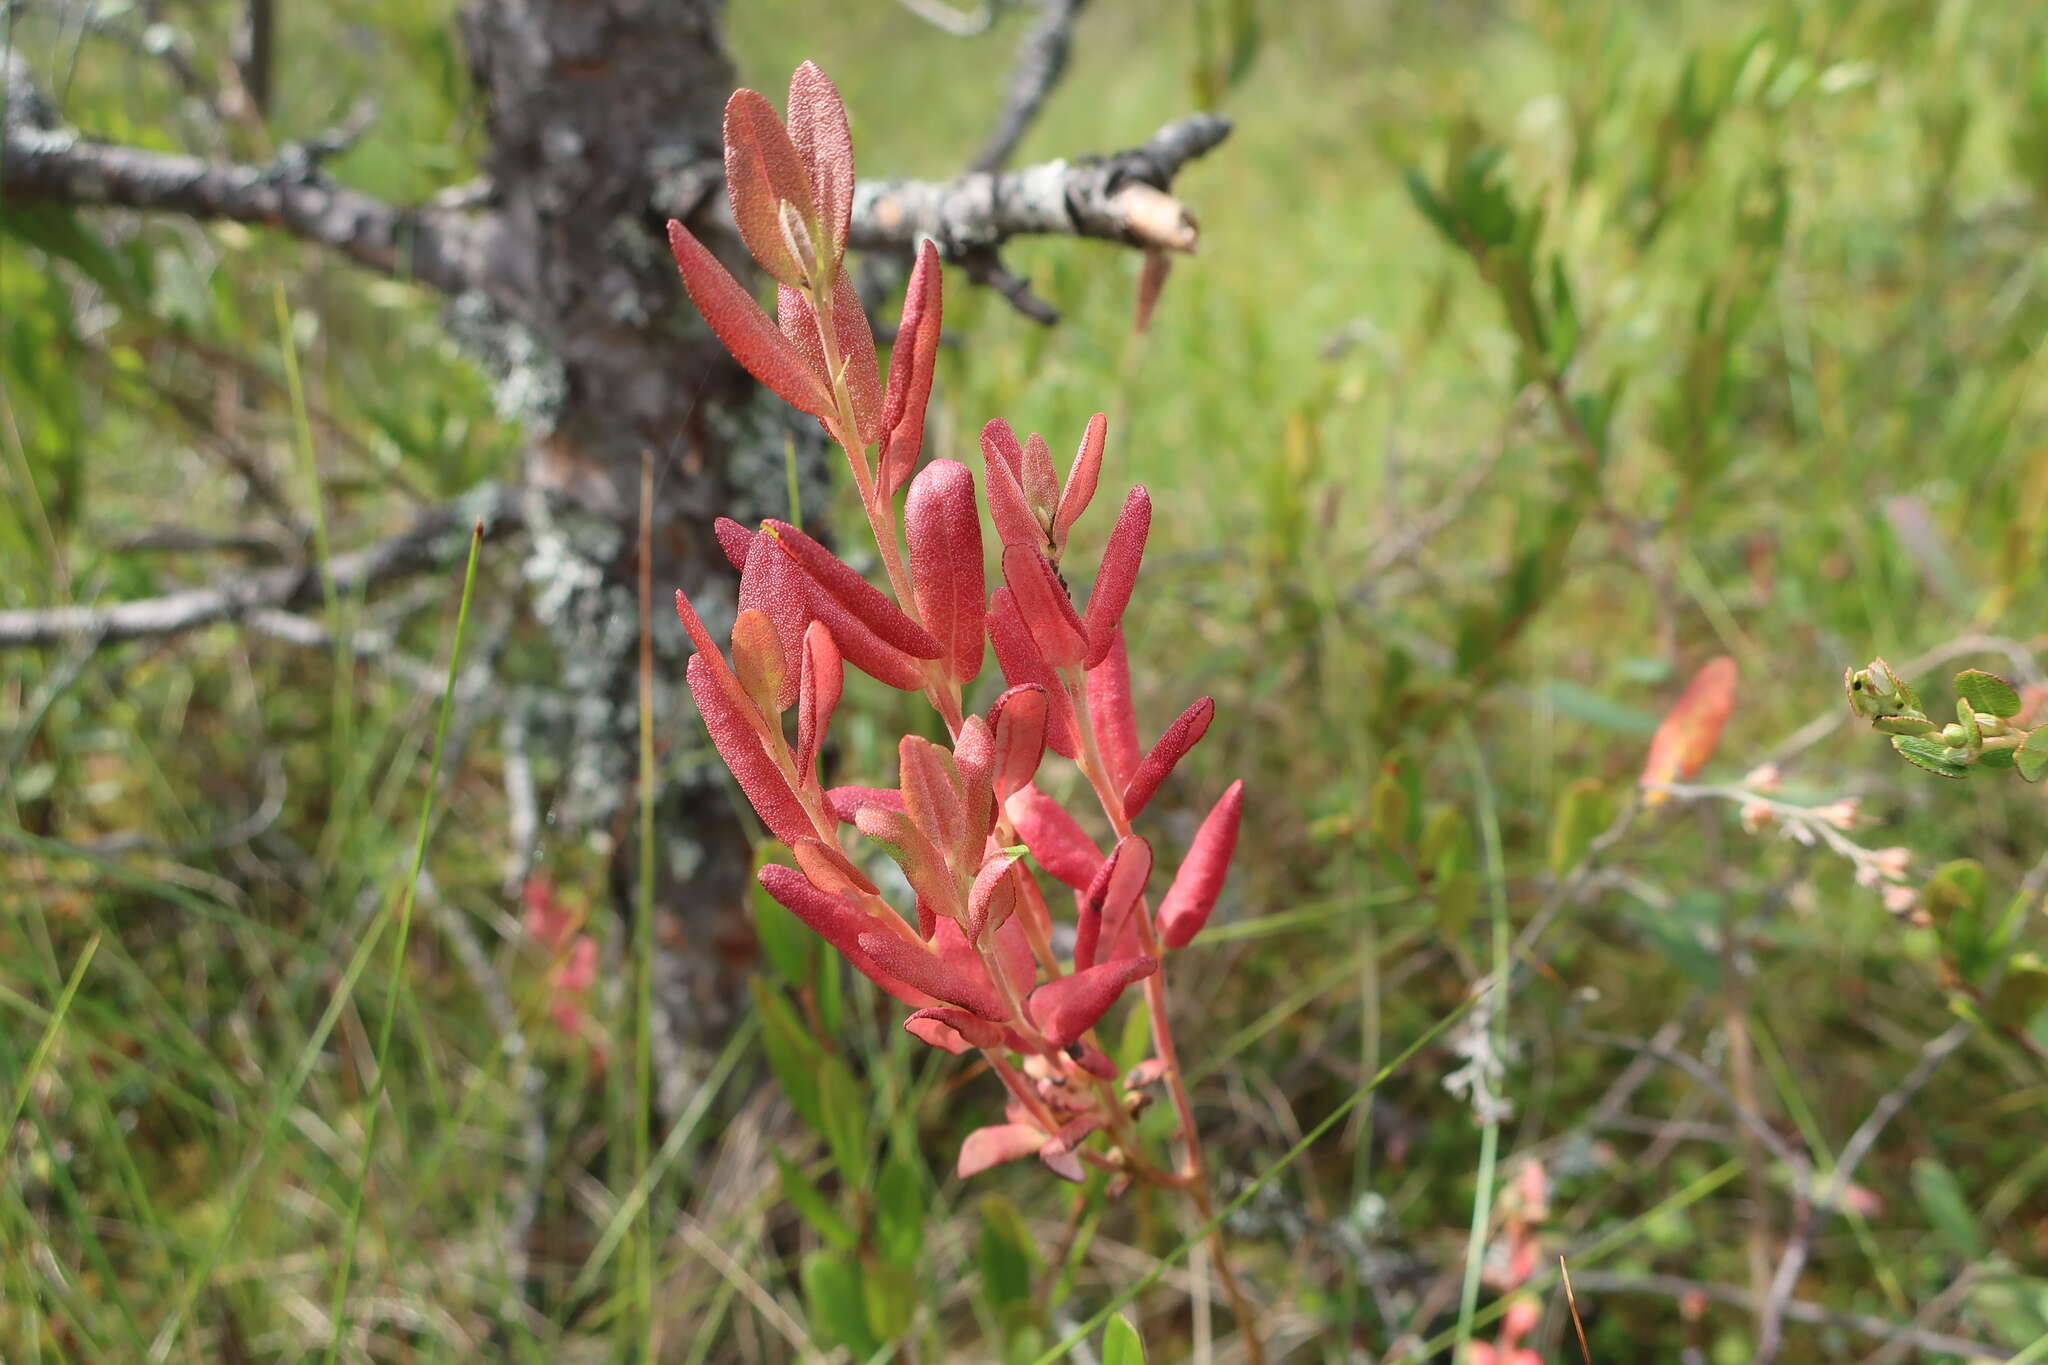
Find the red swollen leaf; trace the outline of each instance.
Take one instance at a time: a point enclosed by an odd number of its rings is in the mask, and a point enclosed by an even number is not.
[[[782,548],[824,592],[886,644],[916,659],[938,659],[943,651],[938,641],[901,611],[880,592],[818,542],[786,522],[771,519],[764,524],[778,539]],[[847,643],[841,638],[842,651]]]
[[[1112,781],[1120,791],[1128,785],[1141,763],[1128,658],[1123,632],[1120,627],[1112,635],[1111,647],[1087,675],[1087,704],[1097,740]]]
[[[1035,686],[1046,696],[1046,741],[1056,752],[1073,759],[1079,751],[1072,703],[1061,680],[1046,661],[1037,642],[1021,616],[1015,596],[1008,587],[998,587],[992,595],[988,623],[989,634],[1000,668],[1012,691],[1027,685]]]
[[[839,274],[832,288],[832,311],[835,348],[844,366],[844,377],[857,426],[852,432],[838,431],[838,422],[827,418],[827,426],[847,444],[863,447],[876,441],[881,431],[882,396],[873,334],[849,272]],[[816,316],[804,295],[785,285],[778,290],[778,326],[794,350],[830,392],[830,372]]]
[[[806,277],[791,253],[782,233],[780,204],[791,203],[803,218],[815,221],[818,216],[812,187],[800,157],[781,119],[763,96],[749,89],[739,89],[729,98],[724,115],[724,154],[728,196],[741,237],[756,261],[773,277],[787,285],[801,285]]]
[[[787,709],[796,699],[804,637],[812,619],[807,600],[809,584],[802,570],[776,548],[772,537],[756,536],[752,541],[742,573],[737,603],[741,615],[756,610],[772,623],[784,659],[789,666],[777,689],[774,714]]]
[[[668,227],[671,249],[691,299],[732,356],[761,383],[799,410],[824,420],[833,413],[835,405],[831,390],[814,374],[760,306],[681,223],[671,220]]]
[[[1733,659],[1722,655],[1708,662],[1697,672],[1655,732],[1639,783],[1646,787],[1682,781],[1695,775],[1713,754],[1734,704],[1738,669]],[[1668,793],[1650,790],[1643,799],[1646,806],[1661,804],[1669,799]]]
[[[777,839],[786,844],[817,833],[796,794],[763,745],[759,717],[737,708],[716,681],[709,658],[701,653],[692,657],[686,667],[687,681],[713,743],[760,818]]]
[[[1076,1041],[1099,1021],[1129,985],[1155,972],[1159,965],[1157,958],[1138,957],[1098,965],[1038,987],[1027,1000],[1027,1011],[1040,1031],[1054,1044],[1064,1047]]]
[[[812,61],[805,61],[793,72],[788,93],[788,132],[813,187],[819,212],[831,240],[831,254],[835,265],[843,258],[849,234],[855,176],[851,138],[844,104],[834,84]]]
[[[930,948],[911,943],[888,932],[870,931],[861,933],[858,944],[886,972],[935,999],[956,1005],[986,1019],[1001,1022],[1011,1016],[983,974],[979,980],[949,968]]]
[[[1112,939],[1143,894],[1153,867],[1153,856],[1149,843],[1137,835],[1121,838],[1082,895],[1074,953],[1075,968],[1082,970],[1094,966],[1100,938],[1106,928]]]
[[[957,1055],[970,1048],[991,1048],[1003,1046],[1005,1032],[1003,1028],[961,1009],[950,1007],[934,1007],[918,1010],[905,1021],[905,1030],[925,1041]]]
[[[827,789],[825,802],[836,818],[845,823],[855,823],[859,809],[870,806],[901,812],[903,808],[901,792],[893,789],[853,786],[841,786]]]
[[[992,734],[992,776],[994,796],[999,803],[1032,782],[1046,748],[1048,707],[1047,694],[1043,686],[1027,683],[1011,688],[999,696],[991,707],[989,721]]]
[[[1160,939],[1167,948],[1181,948],[1194,939],[1209,918],[1225,880],[1237,840],[1242,811],[1243,782],[1233,782],[1202,823],[1170,887],[1161,902],[1157,917]]]
[[[812,773],[843,687],[843,663],[836,641],[822,621],[811,621],[803,637],[799,684],[796,764],[800,774],[808,775]]]
[[[1085,892],[1103,863],[1103,854],[1070,813],[1034,785],[1023,788],[1008,800],[1005,812],[1040,866],[1057,879],[1076,890]]]
[[[1106,417],[1098,412],[1090,418],[1080,446],[1061,493],[1053,525],[1052,539],[1057,550],[1063,551],[1071,528],[1091,501],[1097,489],[1106,439]]]
[[[993,730],[981,716],[969,714],[964,719],[954,747],[954,759],[961,776],[966,827],[962,832],[962,847],[972,855],[961,864],[966,866],[983,846],[993,829],[996,812],[994,785],[995,744]]]
[[[1026,1124],[1005,1124],[985,1127],[972,1131],[963,1142],[956,1164],[956,1176],[966,1179],[1001,1164],[1036,1154],[1048,1141],[1048,1135],[1037,1128]]]
[[[970,889],[967,905],[966,933],[971,941],[979,943],[992,924],[998,929],[1015,912],[1019,877],[1016,857],[998,854],[983,863]]]
[[[1151,518],[1149,496],[1141,484],[1130,491],[1109,538],[1090,597],[1086,619],[1088,647],[1087,664],[1092,669],[1106,657],[1135,585]]]
[[[865,806],[857,811],[854,823],[860,832],[881,845],[898,864],[912,888],[935,912],[949,917],[957,912],[959,897],[957,884],[949,872],[939,849],[907,813],[886,810],[876,806]]]
[[[1066,591],[1046,557],[1034,548],[1012,545],[1005,547],[1001,559],[1006,584],[1015,596],[1021,616],[1037,642],[1043,659],[1055,669],[1079,663],[1090,653],[1089,639]]]
[[[952,460],[934,460],[913,479],[904,512],[914,599],[923,623],[942,645],[947,675],[956,683],[967,683],[980,672],[985,651],[985,584],[980,523],[971,471]]]
[[[1000,418],[985,424],[981,437],[987,494],[991,515],[1003,545],[1021,546],[1042,554],[1046,546],[1045,534],[1030,509],[1021,478],[1023,451],[1013,430]]]
[[[793,842],[790,846],[800,869],[813,886],[828,894],[837,896],[853,892],[876,894],[877,888],[851,861],[837,845],[820,839],[806,837]]]
[[[1168,728],[1143,761],[1122,794],[1126,819],[1134,819],[1147,805],[1178,762],[1205,734],[1213,718],[1215,707],[1212,699],[1203,697],[1186,709]]]
[[[815,888],[798,870],[773,863],[761,868],[757,878],[770,895],[828,942],[857,969],[893,997],[919,1009],[939,1003],[933,997],[887,971],[859,941],[877,922],[853,903]]]
[[[958,869],[977,866],[981,843],[977,839],[971,848],[963,848],[962,830],[967,825],[964,784],[951,752],[919,736],[904,736],[899,743],[899,784],[904,794],[905,814],[941,853],[948,865]]]
[[[942,326],[941,271],[936,245],[926,238],[920,244],[909,282],[890,363],[882,413],[882,445],[878,476],[886,492],[892,497],[909,479],[920,451]]]
[[[715,534],[722,550],[735,570],[744,571],[755,533],[730,518],[721,516],[714,521]]]
[[[951,918],[940,922],[932,939],[932,947],[947,968],[967,981],[990,983],[986,960],[979,949],[968,940],[960,924]],[[994,931],[991,947],[994,959],[1001,969],[1012,992],[1020,996],[1029,991],[1036,978],[1036,965],[1029,943],[1015,925],[1005,925]]]

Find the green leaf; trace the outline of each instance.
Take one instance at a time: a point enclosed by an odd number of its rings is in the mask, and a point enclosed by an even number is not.
[[[1544,684],[1541,691],[1546,700],[1559,712],[1598,728],[1621,734],[1647,737],[1657,730],[1661,718],[1649,712],[1613,699],[1598,692],[1563,680],[1554,680]]]
[[[2021,708],[2021,699],[2016,689],[2003,678],[1982,670],[1966,670],[1955,675],[1954,682],[1957,693],[1976,711],[2002,718],[2017,715]]]
[[[1459,810],[1449,805],[1439,805],[1432,812],[1425,826],[1421,847],[1421,864],[1440,881],[1449,879],[1471,865],[1472,839],[1467,821]]]
[[[828,1196],[795,1164],[779,1153],[775,1153],[774,1158],[780,1172],[783,1197],[824,1240],[840,1250],[852,1251],[858,1244],[858,1235],[854,1227],[840,1214]]]
[[[761,1019],[763,1044],[772,1071],[795,1112],[813,1131],[824,1132],[824,1113],[817,1076],[825,1054],[800,1022],[786,998],[755,976],[748,981],[757,1016]]]
[[[1908,761],[1925,770],[1947,778],[1961,778],[1967,775],[1968,767],[1952,758],[1950,748],[1936,740],[1920,736],[1894,735],[1891,742],[1895,750]]]
[[[850,1257],[838,1252],[818,1251],[805,1257],[799,1272],[809,1327],[830,1344],[844,1346],[862,1360],[881,1348],[871,1328],[863,1293],[861,1270]]]
[[[1985,1016],[2001,1028],[2018,1031],[2027,1029],[2039,1013],[2048,1008],[2048,965],[2035,953],[2016,954],[2007,964],[2006,972],[1984,1006]]]
[[[1956,972],[1966,980],[1975,982],[1994,964],[1997,953],[1990,939],[1986,915],[1986,878],[1982,865],[1970,859],[1951,861],[1936,870],[1922,891],[1922,904],[1930,916]]]
[[[925,1183],[921,1166],[899,1150],[893,1150],[878,1175],[874,1204],[877,1251],[885,1262],[909,1270],[920,1262],[923,1246],[925,1207]]]
[[[982,1285],[992,1305],[999,1310],[1011,1304],[1028,1303],[1033,1297],[1033,1279],[1039,1266],[1035,1245],[1020,1213],[1011,1202],[999,1195],[989,1195],[980,1200],[981,1226],[977,1247],[977,1262]]]
[[[2044,725],[2031,731],[2015,755],[2016,766],[2022,779],[2030,783],[2041,781],[2048,773],[2048,725]]]
[[[851,1188],[865,1188],[873,1153],[866,1140],[868,1109],[866,1101],[848,1066],[838,1056],[823,1056],[816,1074],[817,1091],[822,1111],[821,1128],[836,1167],[843,1181]]]
[[[1372,831],[1384,848],[1397,851],[1407,848],[1410,804],[1407,792],[1393,771],[1382,772],[1370,794],[1370,818]]]
[[[1949,1168],[1932,1158],[1920,1158],[1913,1163],[1911,1177],[1916,1196],[1934,1229],[1957,1259],[1970,1263],[1982,1261],[1984,1246],[1977,1219],[1967,1203],[1959,1182]]]
[[[896,1341],[910,1329],[918,1299],[918,1282],[908,1269],[892,1265],[870,1264],[863,1268],[861,1287],[868,1327],[885,1343]]]
[[[1465,870],[1438,885],[1435,890],[1437,930],[1443,937],[1456,939],[1462,936],[1470,926],[1478,904],[1479,884],[1475,874]]]
[[[1570,784],[1559,797],[1550,833],[1549,850],[1549,867],[1555,877],[1562,879],[1580,864],[1594,839],[1605,825],[1607,816],[1602,785],[1596,779],[1582,778]]]
[[[1119,1314],[1112,1317],[1105,1327],[1101,1355],[1102,1365],[1144,1365],[1146,1358],[1145,1349],[1137,1329],[1123,1315]]]

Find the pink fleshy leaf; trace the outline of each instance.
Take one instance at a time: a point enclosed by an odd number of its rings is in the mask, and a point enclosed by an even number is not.
[[[949,969],[933,951],[885,932],[870,931],[861,933],[858,944],[883,969],[900,980],[938,1000],[959,1006],[986,1019],[1001,1023],[1009,1018],[1009,1013],[984,976],[977,980],[964,973]],[[950,921],[941,921],[940,934]]]
[[[1079,751],[1072,702],[1062,682],[1042,654],[1038,644],[1019,611],[1015,595],[1007,586],[997,588],[992,595],[988,621],[989,636],[1000,668],[1012,691],[1027,685],[1037,687],[1046,698],[1046,743],[1063,756],[1075,758]]]
[[[961,833],[966,824],[964,784],[951,752],[919,736],[904,736],[899,743],[899,778],[907,818],[917,825],[952,868],[976,866],[979,843],[963,857]]]
[[[917,1011],[906,1020],[905,1030],[935,1045],[957,1054],[971,1048],[994,1048],[1003,1046],[1005,1031],[1000,1025],[991,1023],[967,1011],[951,1007],[932,1007]],[[912,1025],[920,1024],[935,1025],[953,1035],[957,1046],[938,1041]]]
[[[1098,485],[1106,438],[1106,417],[1098,412],[1090,418],[1080,446],[1061,493],[1054,520],[1052,537],[1056,550],[1063,552],[1072,527],[1092,500]]]
[[[1007,800],[1005,812],[1040,866],[1057,879],[1076,890],[1085,892],[1103,863],[1103,853],[1068,811],[1034,785],[1028,785]]]
[[[714,521],[714,531],[722,551],[735,570],[744,571],[755,533],[728,517],[720,516]]]
[[[799,672],[797,770],[807,780],[814,772],[818,756],[843,688],[843,663],[837,644],[824,622],[813,620],[804,633]]]
[[[889,601],[887,597],[819,543],[787,522],[771,519],[764,524],[785,551],[823,591],[885,643],[915,659],[938,659],[943,651],[938,641]]]
[[[1112,939],[1143,894],[1153,867],[1153,856],[1149,843],[1137,835],[1121,838],[1081,896],[1073,960],[1078,971],[1094,966],[1101,934],[1107,929]]]
[[[1204,736],[1214,716],[1215,707],[1212,698],[1203,697],[1188,707],[1168,728],[1143,761],[1123,792],[1126,819],[1135,819],[1145,808],[1182,757]]]
[[[984,427],[981,437],[988,504],[1000,538],[1005,546],[1020,546],[1042,555],[1046,546],[1045,535],[1029,507],[1021,477],[1023,449],[1010,425],[1000,419],[993,419]]]
[[[970,1178],[995,1166],[1036,1154],[1048,1141],[1047,1135],[1036,1127],[1024,1124],[1004,1124],[980,1128],[970,1133],[963,1142],[956,1164],[956,1175],[962,1179]]]
[[[1027,1013],[1049,1040],[1062,1048],[1078,1040],[1099,1021],[1130,984],[1157,971],[1159,963],[1155,957],[1139,957],[1100,964],[1038,987],[1027,1000]]]
[[[1048,444],[1040,433],[1032,432],[1024,443],[1019,475],[1027,504],[1044,536],[1044,529],[1052,525],[1060,494],[1059,479],[1054,469]]]
[[[878,479],[891,497],[910,479],[921,448],[942,323],[941,271],[937,248],[929,238],[920,242],[892,352],[882,416],[882,443]]]
[[[992,832],[996,816],[996,802],[994,786],[995,744],[992,728],[981,716],[969,714],[964,719],[954,745],[954,759],[961,776],[965,819],[958,845],[964,855],[959,866],[970,866]]]
[[[763,746],[758,716],[751,716],[751,703],[743,712],[717,683],[708,657],[701,653],[693,656],[685,668],[688,684],[714,745],[758,815],[774,836],[786,844],[816,833],[794,790]]]
[[[941,919],[931,939],[931,948],[945,968],[963,981],[995,989],[984,955],[968,938],[960,923],[954,919]],[[1036,979],[1036,964],[1028,942],[1013,924],[996,930],[990,948],[1010,990],[1020,996],[1030,990]]]
[[[1109,651],[1087,673],[1087,704],[1095,733],[1113,784],[1121,792],[1135,774],[1141,762],[1128,657],[1121,627],[1114,632]]]
[[[1001,559],[1005,582],[1015,596],[1019,612],[1033,636],[1045,661],[1056,669],[1080,663],[1089,653],[1089,639],[1066,591],[1050,563],[1037,549],[1010,545],[1004,548]]]
[[[882,846],[899,865],[911,887],[937,913],[950,917],[958,909],[959,891],[939,849],[907,813],[867,805],[856,812],[855,826],[861,833]]]
[[[992,774],[996,801],[1005,803],[1010,796],[1033,781],[1047,744],[1049,702],[1044,686],[1025,682],[1002,693],[991,706],[989,720],[992,736]]]
[[[1049,1143],[1037,1153],[1041,1163],[1055,1175],[1071,1183],[1081,1184],[1085,1174],[1079,1160],[1072,1151]]]
[[[732,665],[735,673],[756,708],[764,718],[779,717],[789,704],[783,694],[795,692],[795,671],[791,669],[773,624],[763,612],[749,608],[738,613],[732,632]]]
[[[966,933],[972,942],[981,942],[991,923],[999,928],[1014,913],[1018,892],[1017,860],[1012,856],[998,854],[983,863],[970,889],[967,905]]]
[[[1069,1057],[1081,1070],[1100,1079],[1113,1080],[1117,1077],[1117,1065],[1105,1054],[1098,1049],[1083,1043],[1070,1050]]]
[[[757,303],[712,254],[681,223],[671,220],[668,226],[671,249],[691,299],[729,352],[752,376],[797,409],[823,420],[835,410],[833,396]]]
[[[828,233],[835,265],[843,258],[849,233],[855,179],[852,146],[845,106],[833,82],[812,61],[804,61],[791,76],[787,105],[789,135],[814,189],[818,211]]]
[[[950,460],[933,460],[912,481],[904,512],[914,599],[923,623],[942,645],[947,677],[964,684],[979,674],[986,649],[985,586],[981,532],[972,475],[965,466]]]
[[[1225,880],[1236,845],[1243,804],[1243,782],[1233,782],[1205,818],[1159,908],[1157,919],[1160,939],[1166,947],[1176,949],[1186,946],[1200,931],[1210,917]]]
[[[841,896],[851,892],[875,894],[878,889],[851,861],[837,845],[817,838],[806,837],[793,841],[790,846],[800,869],[813,886],[830,895]]]
[[[844,367],[844,377],[857,426],[850,432],[839,431],[837,422],[828,417],[826,425],[847,444],[864,447],[874,442],[881,432],[882,396],[873,334],[850,274],[842,272],[832,286],[832,310],[835,347]],[[785,285],[778,290],[777,325],[795,352],[829,390],[830,372],[816,316],[804,294]]]
[[[903,808],[901,793],[895,789],[854,786],[841,786],[827,789],[826,804],[837,819],[845,823],[855,823],[859,809],[870,806],[901,812]]]
[[[777,549],[771,537],[754,537],[742,573],[737,603],[740,614],[756,610],[772,623],[787,667],[776,693],[774,711],[778,714],[794,703],[799,686],[804,637],[812,619],[807,600],[808,582],[801,569]]]
[[[1087,666],[1094,669],[1107,654],[1135,586],[1151,517],[1149,495],[1141,484],[1129,492],[1105,548],[1102,560],[1089,600],[1086,621],[1088,645]]]
[[[767,864],[757,874],[759,882],[770,895],[836,949],[856,968],[891,996],[917,1009],[935,1005],[939,1001],[888,972],[860,945],[859,938],[877,922],[851,902],[817,889],[799,870],[776,864]]]
[[[767,273],[785,285],[802,285],[806,274],[786,243],[781,224],[781,203],[790,203],[804,220],[818,219],[813,189],[798,152],[780,118],[763,95],[749,89],[739,89],[730,96],[724,114],[724,153],[727,189],[733,215],[748,251]]]

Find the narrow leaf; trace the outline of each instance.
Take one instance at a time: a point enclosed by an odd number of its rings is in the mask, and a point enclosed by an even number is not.
[[[1067,593],[1049,562],[1037,549],[1008,544],[1000,557],[1005,580],[1015,598],[1021,617],[1032,634],[1045,661],[1056,670],[1082,662],[1089,653],[1089,639]]]
[[[818,218],[812,186],[782,120],[763,96],[749,89],[739,89],[729,98],[724,115],[724,154],[728,198],[744,244],[763,269],[784,285],[801,286],[807,278],[786,244],[780,221],[780,204],[789,202],[806,220]]]
[[[1106,439],[1106,417],[1098,412],[1090,418],[1077,454],[1061,492],[1053,528],[1053,541],[1057,550],[1063,552],[1072,527],[1093,499],[1098,485]]]
[[[1141,484],[1130,491],[1106,545],[1088,605],[1086,625],[1088,644],[1087,667],[1095,668],[1109,652],[1137,578],[1151,518],[1151,507],[1147,491]]]
[[[1697,672],[1654,734],[1639,784],[1648,788],[1687,779],[1696,774],[1712,755],[1734,705],[1738,671],[1732,658],[1722,655],[1708,662]],[[1650,790],[1643,799],[1646,806],[1660,805],[1669,799],[1668,793]]]
[[[835,265],[843,258],[849,233],[855,180],[852,144],[845,107],[836,86],[815,63],[806,60],[792,73],[787,102],[789,136],[801,160],[815,194],[817,210],[828,231]]]
[[[1087,675],[1087,704],[1097,739],[1112,780],[1120,790],[1129,784],[1141,761],[1128,657],[1122,628],[1113,632],[1110,646],[1099,663],[1091,667]]]
[[[934,460],[912,481],[904,512],[914,599],[923,624],[942,646],[947,676],[957,683],[969,682],[980,672],[985,652],[986,631],[985,604],[986,591],[980,523],[971,471],[956,461]]]
[[[797,409],[823,420],[832,416],[834,397],[759,305],[712,254],[679,222],[671,220],[668,226],[671,249],[691,299],[729,352],[752,376]]]
[[[892,497],[910,477],[921,449],[942,321],[941,270],[936,246],[929,238],[920,242],[892,352],[882,411],[882,447],[878,475],[886,492]]]
[[[1025,1004],[1032,1020],[1053,1044],[1064,1047],[1076,1041],[1102,1017],[1130,984],[1157,971],[1158,959],[1142,956],[1097,965],[1044,985],[1033,991]]]
[[[1126,818],[1135,819],[1145,808],[1182,757],[1203,738],[1213,719],[1215,708],[1212,698],[1203,697],[1188,707],[1168,728],[1143,761],[1123,793],[1123,801]]]
[[[1243,805],[1243,782],[1233,782],[1202,823],[1170,887],[1161,902],[1157,917],[1161,941],[1169,948],[1180,948],[1192,941],[1210,917],[1224,883],[1236,845]]]
[[[685,669],[688,685],[717,751],[731,771],[751,805],[774,836],[786,844],[816,833],[794,790],[763,746],[758,719],[733,704],[714,678],[706,655],[700,653],[692,657]]]

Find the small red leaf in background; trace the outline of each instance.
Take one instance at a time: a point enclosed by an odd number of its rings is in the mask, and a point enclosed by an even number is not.
[[[1233,782],[1203,821],[1170,887],[1161,902],[1158,917],[1160,939],[1168,949],[1185,947],[1200,931],[1212,913],[1227,875],[1236,844],[1242,812],[1243,782]]]
[[[952,460],[933,460],[912,480],[904,512],[914,600],[925,627],[942,643],[947,675],[958,684],[972,680],[982,668],[986,637],[985,601],[986,591],[980,523],[971,470]]]
[[[920,450],[941,331],[942,309],[941,270],[936,246],[927,238],[921,242],[908,286],[892,353],[882,412],[882,448],[879,459],[879,477],[886,492],[892,497],[910,477]]]
[[[1071,528],[1092,500],[1097,488],[1106,439],[1106,417],[1098,412],[1090,418],[1080,446],[1061,493],[1054,520],[1053,539],[1056,549],[1063,551]]]
[[[849,233],[855,177],[851,138],[845,107],[836,86],[814,62],[805,61],[792,73],[787,102],[789,136],[801,160],[815,194],[818,210],[830,236],[834,264],[843,259]]]
[[[1181,758],[1203,738],[1213,719],[1215,708],[1212,698],[1202,697],[1191,705],[1171,724],[1140,765],[1122,795],[1126,818],[1134,818],[1142,812]]]
[[[1037,549],[1012,545],[1003,549],[1002,566],[1006,583],[1015,597],[1019,613],[1036,642],[1046,663],[1057,669],[1081,662],[1088,652],[1088,640],[1079,617],[1051,565]]]
[[[973,1047],[995,1047],[1003,1045],[1005,1030],[1000,1026],[955,1007],[933,1007],[916,1011],[905,1022],[905,1030],[926,1042],[957,1054]]]
[[[1113,784],[1120,790],[1128,785],[1141,763],[1128,658],[1123,632],[1120,627],[1112,633],[1111,644],[1099,663],[1090,668],[1087,678],[1087,706]]]
[[[804,274],[790,252],[781,229],[780,205],[787,201],[808,221],[818,219],[813,187],[787,129],[768,101],[752,89],[739,89],[729,98],[724,115],[724,155],[728,196],[741,237],[754,259],[773,277],[787,286],[803,284]]]
[[[986,1127],[971,1132],[963,1142],[956,1164],[956,1175],[963,1179],[976,1175],[997,1165],[1036,1154],[1049,1140],[1048,1135],[1033,1126],[1022,1124],[1005,1124]]]
[[[1721,655],[1700,668],[1666,716],[1653,737],[1639,784],[1648,787],[1690,779],[1711,758],[1734,704],[1738,673],[1734,659]],[[1669,793],[1651,790],[1644,797],[1645,806],[1659,805],[1669,800]]]
[[[1087,608],[1086,629],[1089,645],[1086,661],[1088,668],[1096,667],[1107,654],[1132,593],[1140,566],[1151,519],[1151,507],[1147,490],[1141,485],[1131,488],[1108,540]]]
[[[1079,892],[1088,889],[1103,861],[1103,853],[1066,809],[1034,785],[1024,787],[1006,802],[1006,811],[1020,836],[1038,862],[1048,873]]]
[[[1137,957],[1098,965],[1043,985],[1031,993],[1026,1006],[1035,1024],[1054,1044],[1064,1047],[1076,1041],[1097,1023],[1130,984],[1157,971],[1159,964],[1157,958]]]
[[[831,390],[821,381],[757,302],[682,224],[671,219],[668,228],[671,249],[691,299],[731,355],[757,380],[797,409],[823,420],[832,416],[835,405]]]

